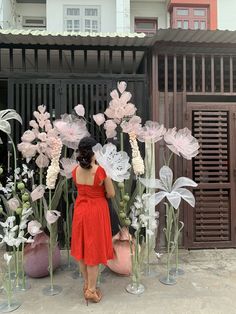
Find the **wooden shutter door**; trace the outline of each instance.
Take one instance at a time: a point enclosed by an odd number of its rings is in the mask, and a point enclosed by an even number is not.
[[[235,105],[228,105],[211,103],[202,105],[194,104],[188,104],[188,111],[191,123],[191,128],[194,136],[199,140],[200,148],[199,154],[193,161],[188,163],[188,174],[199,185],[194,191],[196,202],[195,208],[186,207],[187,223],[186,229],[187,233],[187,247],[192,248],[231,247],[235,246],[235,222],[236,214],[235,193],[236,195],[235,185],[236,165],[235,167],[236,151],[236,137],[235,126],[236,122],[235,118],[236,110]]]

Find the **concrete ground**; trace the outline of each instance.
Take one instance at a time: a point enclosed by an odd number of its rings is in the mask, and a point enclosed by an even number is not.
[[[151,313],[160,314],[236,314],[236,250],[233,249],[221,250],[181,251],[181,266],[185,271],[185,275],[178,278],[177,284],[173,286],[167,286],[160,283],[158,279],[164,271],[164,256],[157,265],[152,266],[152,270],[157,272],[155,277],[147,277],[143,276],[142,281],[146,289],[142,295],[137,296],[129,294],[125,291],[125,287],[130,281],[128,277],[118,276],[106,269],[103,271],[101,288],[104,296],[102,300],[99,304],[91,304],[87,307],[82,297],[82,279],[72,279],[72,272],[58,270],[55,274],[55,283],[63,287],[63,292],[56,296],[51,297],[42,295],[42,288],[46,286],[49,282],[49,278],[37,279],[30,279],[31,289],[26,292],[17,294],[16,298],[22,301],[22,306],[14,313],[21,314],[70,314],[74,313],[78,314],[82,313],[111,314],[147,314]],[[4,298],[4,294],[0,292],[0,304]]]

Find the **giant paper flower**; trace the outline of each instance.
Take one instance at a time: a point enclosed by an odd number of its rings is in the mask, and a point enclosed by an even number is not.
[[[129,162],[129,157],[126,152],[122,151],[117,152],[117,149],[115,145],[111,143],[107,143],[109,144],[105,144],[102,148],[101,144],[97,144],[93,147],[93,151],[95,155],[95,157],[99,164],[104,168],[106,173],[109,177],[115,181],[120,182],[124,181],[124,180],[129,178],[130,174],[128,170],[131,166]]]
[[[188,160],[190,160],[198,154],[199,144],[196,138],[195,138],[191,135],[191,131],[188,128],[180,129],[177,133],[176,128],[172,128],[174,129],[170,129],[165,133],[164,138],[165,142],[166,142],[168,147],[171,151],[179,156],[181,155]]]
[[[102,125],[105,121],[105,119],[104,115],[105,114],[99,113],[95,115],[93,115],[93,119],[98,126]]]
[[[161,125],[157,122],[151,121],[147,121],[142,129],[142,130],[138,135],[138,140],[141,142],[148,142],[155,143],[161,140],[166,132],[166,130],[164,127],[164,125]]]
[[[173,173],[171,169],[167,166],[163,166],[159,172],[160,179],[149,179],[139,178],[142,184],[149,188],[162,190],[156,193],[150,197],[149,201],[155,205],[159,204],[162,200],[166,197],[170,204],[176,209],[178,208],[182,199],[186,201],[190,206],[195,207],[195,199],[192,193],[184,187],[186,186],[195,187],[198,185],[194,181],[186,177],[181,177],[176,180],[173,185]]]
[[[75,159],[69,158],[62,158],[60,161],[61,164],[63,169],[60,170],[60,174],[63,176],[64,176],[68,179],[70,179],[72,176],[72,172],[74,168],[78,165],[78,163]]]
[[[123,121],[121,124],[121,127],[124,133],[130,133],[132,132],[136,134],[137,135],[142,131],[141,120],[142,119],[138,116],[134,115],[128,121],[124,120]]]
[[[85,120],[76,118],[75,116],[65,114],[63,115],[62,115],[60,120],[56,120],[54,123],[54,127],[56,128],[60,135],[63,144],[68,147],[74,149],[74,150],[78,148],[78,145],[80,141],[83,137],[89,136],[89,133],[86,127],[86,123]]]

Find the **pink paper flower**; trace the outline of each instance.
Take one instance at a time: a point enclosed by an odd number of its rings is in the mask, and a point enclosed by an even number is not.
[[[55,210],[47,210],[45,217],[47,222],[49,223],[47,224],[52,224],[56,222],[61,215],[61,213],[59,211]]]
[[[172,128],[174,129],[170,129],[165,133],[164,138],[165,142],[166,142],[168,147],[171,151],[179,156],[182,155],[185,159],[190,160],[198,154],[199,144],[196,138],[195,138],[191,135],[191,131],[188,128],[180,129],[177,133],[176,128]]]
[[[50,118],[50,114],[46,111],[46,107],[44,105],[40,105],[39,107],[38,105],[38,111],[34,111],[34,113],[33,113],[35,118],[36,118],[38,125],[42,128],[44,128],[46,121]]]
[[[34,220],[32,222],[31,220],[28,224],[28,228],[27,226],[28,233],[32,236],[35,236],[40,233],[42,233],[42,230],[40,230],[42,226],[38,221]]]
[[[157,122],[151,121],[147,121],[138,136],[138,140],[141,142],[150,142],[155,143],[163,139],[164,134],[166,133],[166,128],[165,130],[164,125],[161,125]]]
[[[59,159],[61,154],[62,146],[63,146],[60,138],[52,138],[51,141],[51,154],[52,158],[51,163],[48,169],[47,170],[46,181],[46,185],[48,189],[54,189],[58,175],[60,171],[59,163]]]
[[[35,162],[37,166],[41,169],[41,168],[45,168],[48,167],[49,163],[49,159],[45,154],[41,153],[40,153],[36,159]]]
[[[21,152],[24,158],[31,158],[35,156],[37,151],[37,145],[34,145],[30,143],[26,142],[21,142],[21,143],[17,145],[18,150]]]
[[[112,138],[116,136],[117,134],[116,130],[117,124],[112,120],[106,120],[106,122],[104,124],[104,129],[106,130],[106,134],[107,138]]]
[[[45,190],[43,186],[41,185],[37,186],[31,193],[31,198],[33,202],[43,197],[45,192]]]
[[[104,112],[107,117],[114,120],[119,124],[124,118],[133,116],[137,110],[135,106],[131,103],[129,103],[130,100],[132,96],[133,95],[129,92],[125,91],[126,87],[126,83],[124,82],[119,82],[117,86],[121,94],[120,98],[117,90],[113,90],[110,94],[110,95],[112,99],[109,104],[108,108]]]
[[[105,119],[104,115],[105,114],[99,113],[95,115],[93,115],[93,119],[98,126],[102,125],[105,121]]]
[[[121,94],[125,91],[127,87],[127,83],[123,81],[117,83],[117,87],[119,91]]]
[[[141,123],[141,118],[138,116],[132,116],[130,120],[126,121],[125,120],[121,123],[121,127],[124,133],[130,133],[132,132],[136,134],[137,135],[141,132],[142,128]]]
[[[30,126],[35,129],[38,129],[39,127],[39,126],[35,120],[31,120],[29,123],[29,127]]]
[[[14,198],[12,198],[7,202],[10,209],[10,210],[15,211],[19,206],[20,208],[20,202],[17,200],[19,199],[17,199],[13,197]]]
[[[55,128],[56,128],[60,135],[63,144],[68,147],[73,149],[77,149],[79,143],[82,138],[86,136],[89,136],[89,133],[86,127],[86,122],[82,119],[78,119],[72,116],[73,115],[68,115],[64,114],[60,120],[56,120],[54,123]]]
[[[74,109],[77,115],[83,117],[84,117],[85,113],[85,109],[83,105],[79,104],[78,105],[74,107]]]
[[[22,141],[25,142],[30,142],[34,141],[36,137],[34,132],[30,130],[28,130],[24,132],[21,138]]]
[[[44,143],[47,139],[47,135],[46,132],[42,132],[40,133],[39,133],[37,137],[40,141],[44,141]]]
[[[60,160],[61,166],[62,164],[63,169],[60,170],[60,174],[63,176],[64,176],[68,179],[70,179],[72,176],[72,172],[73,170],[78,164],[76,160],[71,158],[63,158]]]

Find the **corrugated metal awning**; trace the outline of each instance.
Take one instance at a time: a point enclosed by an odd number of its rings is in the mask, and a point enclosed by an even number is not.
[[[0,44],[4,44],[23,45],[36,45],[63,46],[107,46],[130,47],[146,47],[151,45],[153,38],[145,36],[145,34],[133,33],[124,34],[114,33],[87,33],[71,32],[53,33],[45,31],[37,30],[0,30]]]
[[[39,30],[0,30],[0,44],[5,45],[31,45],[54,46],[89,46],[94,47],[98,46],[111,47],[150,47],[156,44],[166,43],[175,44],[179,43],[185,45],[192,44],[201,46],[208,45],[213,45],[222,44],[231,46],[236,45],[236,31],[220,30],[210,31],[212,30],[194,30],[172,29],[159,29],[157,34],[151,37],[144,34],[134,33],[121,34],[117,33],[89,33],[69,32],[55,33]]]

